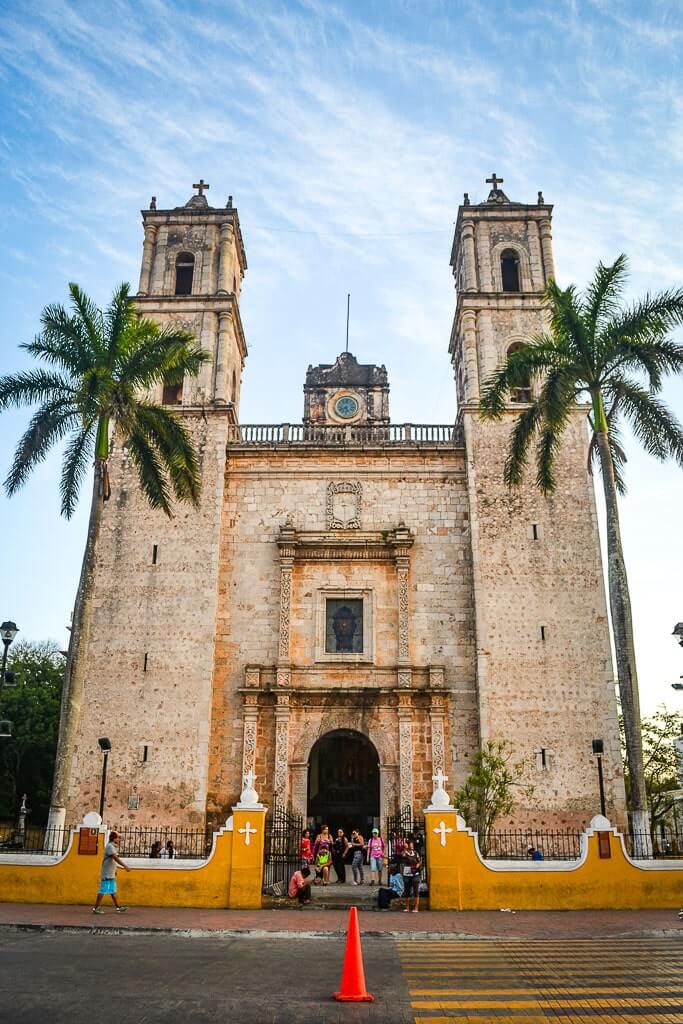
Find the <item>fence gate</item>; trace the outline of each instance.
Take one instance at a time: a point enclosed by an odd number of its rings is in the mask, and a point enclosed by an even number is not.
[[[301,866],[300,849],[301,837],[303,826],[303,817],[290,811],[276,799],[266,820],[265,833],[263,892],[272,895],[286,895],[290,876]]]

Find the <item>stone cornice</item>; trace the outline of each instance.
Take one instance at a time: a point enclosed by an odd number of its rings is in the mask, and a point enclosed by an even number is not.
[[[349,560],[396,561],[400,558],[407,558],[414,541],[413,533],[402,524],[395,528],[384,531],[337,530],[333,531],[298,531],[289,525],[283,526],[277,538],[277,542],[281,557],[291,558],[295,561],[328,561]]]

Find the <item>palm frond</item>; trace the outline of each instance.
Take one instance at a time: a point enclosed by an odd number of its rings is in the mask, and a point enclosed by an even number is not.
[[[629,422],[635,435],[647,452],[662,462],[668,458],[673,458],[678,464],[683,466],[683,429],[667,406],[649,391],[632,382],[627,382],[621,387],[620,406]]]
[[[86,327],[78,316],[71,316],[61,304],[51,304],[44,308],[41,315],[41,332],[34,341],[23,346],[30,354],[54,364],[63,365],[69,372],[78,373],[84,371],[92,362],[97,352],[92,348]]]
[[[78,285],[72,282],[69,286],[72,304],[78,315],[82,324],[90,347],[93,353],[102,358],[106,352],[105,332],[104,319],[101,311],[97,306],[82,290]]]
[[[16,448],[11,468],[4,482],[5,491],[10,497],[25,484],[35,466],[44,460],[53,444],[60,440],[77,423],[77,417],[70,402],[60,397],[42,405],[35,413]]]
[[[522,482],[523,474],[528,457],[529,449],[542,417],[542,411],[538,402],[534,402],[517,417],[511,433],[507,456],[504,469],[504,478],[507,486],[516,486]]]
[[[151,507],[155,509],[161,509],[171,518],[170,496],[168,487],[159,458],[142,433],[133,431],[125,440],[125,446],[136,466],[141,487]]]
[[[0,377],[0,411],[11,406],[18,407],[25,405],[32,405],[59,396],[65,400],[74,398],[75,389],[69,380],[60,374],[40,369],[18,372],[17,374]]]
[[[545,495],[555,490],[556,484],[554,472],[554,465],[566,424],[575,401],[575,382],[571,373],[563,366],[559,366],[548,373],[537,401],[540,409],[540,436],[536,452],[537,475],[536,479],[537,485]]]
[[[580,363],[588,380],[592,378],[594,366],[592,345],[583,316],[582,302],[574,285],[562,290],[553,279],[546,286],[544,303],[550,314],[550,336],[557,340],[562,339],[564,347],[574,360]]]
[[[649,387],[656,391],[661,387],[662,379],[666,374],[683,372],[683,346],[666,337],[654,337],[634,340],[626,338],[613,342],[605,360],[604,368],[602,372],[604,384],[608,386],[614,376],[620,379],[622,371],[627,370],[647,373]]]
[[[209,358],[208,353],[196,347],[194,336],[189,332],[170,328],[160,331],[157,324],[143,320],[135,327],[140,329],[139,344],[128,351],[123,351],[118,370],[119,377],[126,380],[131,386],[146,389],[162,381],[170,383],[181,383],[186,373],[192,377],[196,377],[201,367]]]
[[[628,261],[625,254],[620,254],[613,264],[608,266],[599,261],[592,281],[586,290],[583,302],[589,337],[595,337],[600,325],[605,324],[620,311],[620,301],[628,275]]]
[[[620,314],[613,317],[600,333],[600,346],[603,351],[608,352],[617,346],[626,343],[651,343],[665,338],[673,328],[683,323],[683,288],[665,291],[653,296],[648,293]]]
[[[201,477],[197,457],[192,439],[180,420],[174,414],[163,408],[148,403],[140,402],[136,404],[134,432],[144,436],[147,441],[158,453],[162,468],[168,473],[176,498],[181,501],[189,501],[198,506],[201,487]]]
[[[66,446],[60,482],[61,506],[61,512],[67,519],[71,518],[76,508],[83,479],[92,462],[94,442],[94,425],[92,423],[74,433]]]
[[[108,345],[111,366],[115,364],[119,348],[126,337],[130,332],[129,328],[135,321],[137,314],[130,300],[130,284],[123,282],[118,286],[104,315],[104,322]]]
[[[495,371],[487,379],[482,386],[480,404],[481,412],[484,418],[495,419],[500,418],[507,407],[510,392],[515,388],[528,386],[528,382],[559,362],[565,364],[569,362],[569,355],[562,344],[548,335],[543,334],[532,338],[528,344],[510,353]]]

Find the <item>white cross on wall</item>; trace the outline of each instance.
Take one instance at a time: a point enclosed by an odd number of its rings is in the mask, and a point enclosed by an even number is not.
[[[249,821],[247,821],[244,828],[239,828],[238,831],[240,834],[244,834],[245,845],[248,846],[250,845],[250,837],[252,834],[256,834],[257,830],[254,828],[252,828]]]
[[[445,821],[441,820],[438,827],[433,829],[433,833],[440,834],[440,845],[444,848],[446,845],[446,835],[453,832],[453,829],[449,827],[446,827]]]
[[[436,782],[439,788],[443,788],[443,784],[448,781],[448,777],[444,775],[442,769],[439,769],[435,776],[432,777],[432,781]]]

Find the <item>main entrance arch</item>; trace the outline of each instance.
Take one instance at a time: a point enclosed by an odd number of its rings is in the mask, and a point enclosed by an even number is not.
[[[331,832],[342,827],[348,836],[357,827],[366,838],[374,825],[379,823],[380,805],[380,787],[379,756],[375,747],[365,735],[352,729],[337,729],[320,737],[311,750],[308,766],[308,797],[307,812],[309,821],[317,826],[328,823]]]

